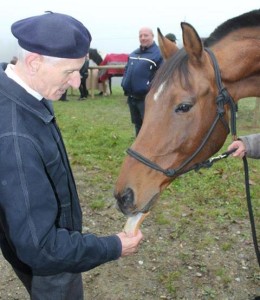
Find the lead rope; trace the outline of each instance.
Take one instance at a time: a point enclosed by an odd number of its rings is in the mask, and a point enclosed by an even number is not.
[[[251,228],[252,238],[257,259],[259,267],[260,267],[260,253],[257,236],[255,223],[253,210],[250,191],[249,175],[249,171],[248,164],[246,156],[243,157],[244,174],[245,182],[245,186],[247,205],[249,217]],[[232,149],[232,150],[225,152],[222,154],[218,156],[210,158],[210,159],[205,162],[198,165],[196,169],[195,167],[195,171],[197,171],[201,168],[207,168],[211,167],[214,163],[224,158],[226,158],[231,154],[237,150],[238,149]]]
[[[250,191],[249,176],[249,171],[248,164],[246,156],[244,156],[243,159],[244,171],[245,185],[246,195],[247,205],[249,217],[251,228],[252,237],[255,251],[258,263],[259,267],[260,265],[260,251],[259,249],[257,237],[253,211],[251,197]],[[196,172],[201,168],[209,168],[216,162],[224,158],[226,158],[231,154],[237,150],[238,149],[232,149],[232,150],[225,152],[218,156],[210,158],[210,159],[203,163],[199,164],[194,168]]]
[[[245,155],[243,158],[244,171],[245,177],[245,182],[246,194],[247,204],[250,222],[252,235],[253,242],[257,259],[258,263],[259,267],[260,265],[260,251],[259,249],[257,237],[255,223],[254,219],[254,215],[252,205],[250,191],[249,176],[248,163]]]

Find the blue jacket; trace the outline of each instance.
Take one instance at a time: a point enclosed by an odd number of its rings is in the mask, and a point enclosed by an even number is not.
[[[150,88],[151,82],[156,72],[162,63],[163,61],[160,51],[157,45],[153,41],[153,44],[149,48],[143,49],[141,47],[137,49],[129,55],[128,62],[124,74],[121,85],[126,95],[133,95],[141,97],[145,97],[148,92]]]
[[[0,129],[0,244],[4,256],[14,267],[24,272],[40,275],[50,275],[65,272],[77,273],[88,270],[106,262],[120,258],[122,247],[120,239],[115,235],[103,237],[98,237],[93,234],[82,234],[82,216],[76,187],[61,135],[55,121],[53,114],[39,101],[25,91],[22,87],[6,76],[4,71],[0,68],[0,118],[1,122]]]

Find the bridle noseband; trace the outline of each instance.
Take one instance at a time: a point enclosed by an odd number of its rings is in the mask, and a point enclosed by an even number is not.
[[[223,105],[229,105],[231,113],[231,131],[233,136],[236,136],[236,113],[237,107],[235,102],[226,89],[223,85],[221,78],[220,70],[216,59],[214,54],[209,48],[205,48],[205,50],[209,55],[213,64],[218,91],[218,95],[216,98],[217,114],[215,119],[208,132],[200,145],[193,154],[182,163],[178,168],[174,169],[164,169],[158,165],[134,150],[128,148],[126,152],[132,157],[147,166],[154,170],[158,171],[162,173],[168,177],[173,177],[187,172],[193,170],[197,170],[201,168],[206,166],[209,161],[198,163],[185,170],[184,169],[198,154],[204,147],[215,128],[220,119],[224,125],[229,133],[229,126],[224,118],[225,110]],[[228,155],[231,153],[224,153]]]

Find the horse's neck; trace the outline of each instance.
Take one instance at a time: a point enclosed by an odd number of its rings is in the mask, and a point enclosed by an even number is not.
[[[215,51],[216,56],[220,67],[222,80],[224,84],[235,101],[245,97],[256,96],[260,96],[260,39],[255,38],[253,43],[252,40],[241,41],[240,43],[236,41],[228,45],[229,44],[222,45],[222,48],[218,46]]]
[[[95,64],[99,65],[101,63],[103,59],[99,53],[97,52],[93,53],[91,53],[90,57],[89,55],[90,60],[92,60]]]

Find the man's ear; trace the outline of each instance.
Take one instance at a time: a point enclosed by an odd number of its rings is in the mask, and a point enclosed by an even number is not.
[[[43,59],[42,55],[40,55],[36,53],[31,53],[26,56],[25,61],[26,66],[30,73],[31,74],[33,74],[37,72],[38,71]]]

